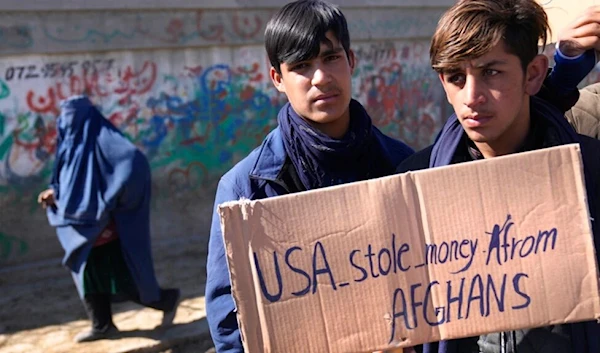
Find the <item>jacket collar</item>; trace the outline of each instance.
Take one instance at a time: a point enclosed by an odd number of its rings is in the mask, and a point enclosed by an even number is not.
[[[270,180],[277,180],[287,156],[285,151],[279,126],[270,133],[267,136],[259,148],[258,157],[250,173],[250,177],[254,178]]]

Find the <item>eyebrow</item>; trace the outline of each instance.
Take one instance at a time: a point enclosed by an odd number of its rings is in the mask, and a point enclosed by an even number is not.
[[[291,66],[299,64],[303,62],[309,61],[314,59],[344,52],[345,49],[341,46],[337,46],[335,47],[331,47],[319,53],[316,57],[312,57],[304,60],[299,60],[295,62],[285,62],[286,65]]]
[[[487,68],[493,66],[499,66],[507,64],[507,62],[502,60],[493,60],[486,63],[482,63],[474,66],[474,67],[479,69],[482,68]]]
[[[328,49],[319,54],[319,57],[322,57],[334,54],[337,54],[344,51],[344,48],[340,46],[337,47]]]
[[[500,66],[505,65],[508,63],[506,61],[500,60],[492,60],[492,61],[481,63],[473,67],[476,69],[485,69],[494,66]],[[459,67],[453,67],[443,70],[443,74],[450,75],[455,74],[463,71],[463,68]]]

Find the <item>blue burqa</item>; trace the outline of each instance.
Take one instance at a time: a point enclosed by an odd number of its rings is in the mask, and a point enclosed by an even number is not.
[[[137,148],[96,109],[87,97],[76,96],[62,102],[60,115],[57,121],[58,135],[56,157],[51,185],[55,193],[55,206],[46,208],[50,225],[56,228],[58,238],[65,252],[63,264],[71,270],[80,295],[83,298],[83,276],[88,256],[98,236],[112,218],[115,223],[125,262],[137,287],[142,302],[147,303],[159,300],[160,292],[154,271],[151,251],[149,211],[151,192],[151,173],[147,159]]]

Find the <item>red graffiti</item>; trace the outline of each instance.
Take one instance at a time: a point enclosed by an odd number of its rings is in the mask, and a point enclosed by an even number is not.
[[[24,130],[23,128],[18,128],[12,131],[14,144],[20,147],[20,149],[25,151],[31,161],[42,160],[54,154],[56,146],[56,141],[57,131],[54,125],[46,126],[42,119],[38,117],[35,123],[33,134],[35,139],[31,141],[20,138]],[[12,156],[15,158],[18,156]]]
[[[202,17],[205,11],[200,10],[196,12],[196,24],[198,35],[203,38],[207,40],[216,41],[218,40],[222,42],[226,39],[224,37],[225,29],[223,23],[212,24],[207,26],[208,31],[203,30],[203,21]]]
[[[179,42],[180,40],[184,35],[184,24],[182,20],[180,19],[171,19],[166,29],[166,31],[171,37],[171,41],[175,43]]]
[[[130,101],[131,96],[136,95],[140,95],[149,92],[156,80],[157,74],[157,68],[155,63],[146,61],[141,69],[136,72],[131,67],[127,67],[124,73],[119,79],[120,86],[113,90],[114,92],[124,96],[119,100],[119,104],[124,104]]]
[[[132,106],[125,111],[117,111],[111,114],[108,118],[112,124],[118,127],[125,126],[133,126],[136,130],[135,132],[137,133],[138,124],[130,124],[138,117],[139,113],[139,105],[134,102]]]
[[[375,118],[379,126],[386,125],[392,122],[398,110],[397,107],[402,105],[403,96],[401,90],[401,83],[402,69],[401,65],[397,63],[392,64],[381,68],[378,75],[373,76],[361,83],[361,90],[367,93],[367,106],[378,112]]]
[[[260,67],[258,63],[253,63],[251,67],[243,67],[241,66],[236,68],[236,72],[240,74],[248,76],[250,82],[260,82],[262,81],[264,76],[263,75],[260,71]]]
[[[169,44],[177,44],[181,42],[182,38],[186,36],[184,25],[184,21],[178,18],[175,18],[170,20],[164,30],[165,35],[163,36],[156,34],[152,33],[150,29],[144,27],[145,23],[140,20],[137,21],[135,27],[135,31],[141,33],[146,37],[154,40]]]
[[[201,66],[189,67],[185,66],[184,68],[187,72],[188,70],[188,75],[192,77],[196,77],[200,75],[203,71],[203,67]]]
[[[255,92],[256,91],[254,87],[250,86],[246,86],[240,94],[240,97],[242,101],[246,101],[250,100],[254,96]]]
[[[38,94],[33,90],[28,91],[26,97],[27,104],[31,111],[42,114],[46,114],[59,115],[59,102],[73,95],[86,94],[92,98],[97,97],[107,97],[111,95],[116,95],[120,97],[118,101],[119,105],[131,104],[131,97],[137,95],[141,95],[150,91],[156,81],[157,73],[156,63],[147,61],[143,63],[141,70],[136,71],[130,66],[118,71],[117,76],[110,72],[101,72],[84,69],[81,75],[75,74],[68,78],[68,82],[58,81],[48,88],[44,94]],[[113,82],[116,83],[116,87],[111,89]]]
[[[214,134],[215,127],[214,124],[207,124],[204,128],[206,129],[202,132],[198,131],[197,125],[192,122],[189,127],[192,137],[182,140],[180,143],[181,146],[187,146],[196,144],[200,144],[202,145],[206,143],[211,135]]]
[[[250,39],[255,37],[259,33],[262,28],[262,21],[256,14],[252,19],[247,16],[240,16],[236,14],[233,17],[232,23],[234,32],[236,34],[243,39]]]
[[[31,89],[27,94],[26,99],[28,107],[34,112],[39,113],[51,113],[57,116],[59,113],[56,100],[56,95],[53,87],[49,87],[48,91],[46,96],[42,96],[36,97],[35,93]]]
[[[204,178],[208,175],[208,170],[201,162],[192,162],[185,168],[174,168],[169,174],[168,178],[171,190],[174,192],[181,191],[187,191],[197,189],[198,186],[205,182]]]

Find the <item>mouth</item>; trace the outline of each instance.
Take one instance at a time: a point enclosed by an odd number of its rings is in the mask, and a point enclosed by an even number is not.
[[[464,124],[469,128],[475,128],[480,127],[484,125],[490,121],[493,118],[492,115],[483,115],[475,114],[477,115],[472,115],[466,116],[463,120]]]
[[[323,94],[316,97],[315,96],[314,102],[316,103],[323,102],[323,103],[332,101],[332,100],[336,99],[339,95],[338,93],[326,93],[328,94]]]

